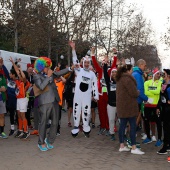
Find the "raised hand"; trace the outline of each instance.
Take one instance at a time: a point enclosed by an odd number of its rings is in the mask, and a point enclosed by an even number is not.
[[[70,45],[72,49],[75,49],[75,42],[71,41],[69,41],[69,45]]]
[[[51,76],[53,73],[54,72],[50,69],[49,68],[47,75],[48,77],[52,77]]]
[[[71,67],[71,71],[72,69],[73,71],[76,66],[73,64]]]
[[[92,47],[91,50],[91,55],[94,55],[95,53],[95,47]]]
[[[107,64],[109,60],[108,56],[106,55],[104,59],[104,63]]]
[[[11,61],[12,65],[14,62],[11,56],[9,60]]]

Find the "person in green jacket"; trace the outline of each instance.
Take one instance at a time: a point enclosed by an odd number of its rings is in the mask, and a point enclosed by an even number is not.
[[[156,70],[153,70],[153,79],[149,80],[144,83],[144,90],[145,94],[150,100],[149,104],[148,102],[145,103],[144,114],[144,120],[145,128],[147,136],[147,138],[142,142],[145,144],[153,142],[150,136],[150,122],[156,122],[158,134],[158,139],[155,145],[156,146],[160,147],[163,143],[161,139],[162,135],[162,128],[160,116],[160,112],[159,103],[161,88],[162,82],[158,79],[160,79],[160,72],[158,69],[154,69]]]
[[[6,137],[7,139],[7,136],[4,132],[5,119],[4,115],[6,112],[6,103],[5,105],[6,99],[6,92],[5,94],[7,87],[7,85],[6,80],[3,74],[0,74],[0,137],[5,139]]]

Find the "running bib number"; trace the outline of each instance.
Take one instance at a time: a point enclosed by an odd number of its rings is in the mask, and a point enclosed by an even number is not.
[[[90,82],[90,78],[82,76],[82,83],[89,84]]]
[[[116,84],[110,84],[110,91],[116,91]]]
[[[157,88],[158,87],[150,86],[149,85],[148,90],[156,90]]]

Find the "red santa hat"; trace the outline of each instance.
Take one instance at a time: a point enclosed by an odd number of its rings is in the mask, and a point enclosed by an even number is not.
[[[156,67],[153,71],[153,77],[158,73],[161,71],[157,68]]]
[[[33,69],[33,65],[29,63],[27,64],[27,68],[32,67]]]
[[[116,71],[117,71],[117,68],[115,67],[113,67],[111,71],[111,72]]]

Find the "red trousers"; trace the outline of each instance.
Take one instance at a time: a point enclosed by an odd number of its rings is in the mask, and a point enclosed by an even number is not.
[[[98,105],[98,109],[100,124],[100,128],[106,128],[104,129],[109,130],[109,124],[107,111],[107,107],[108,99],[107,92],[104,92],[103,95],[99,95]]]

